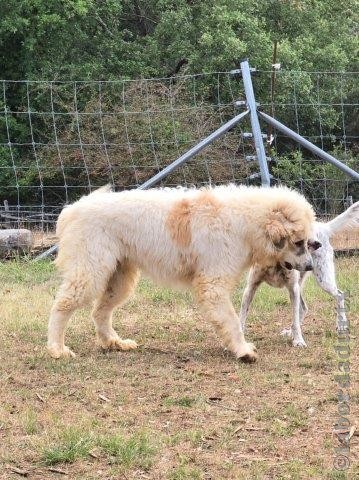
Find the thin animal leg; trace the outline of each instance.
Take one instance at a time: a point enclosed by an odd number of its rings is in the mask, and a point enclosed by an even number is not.
[[[292,321],[291,334],[293,338],[293,346],[302,347],[307,347],[306,343],[302,335],[300,317],[300,287],[297,282],[293,284],[290,284],[288,287],[292,308],[292,313],[293,317]]]
[[[299,307],[300,313],[299,311],[300,321],[301,326],[308,312],[308,308],[301,291],[300,296],[300,303]]]
[[[303,296],[303,291],[305,283],[309,275],[309,272],[301,272],[300,275],[299,279],[300,291],[300,323],[303,324],[304,319],[306,316],[308,312],[308,308]]]
[[[335,298],[337,304],[336,311],[337,311],[336,326],[338,330],[345,330],[349,328],[349,326],[345,310],[345,295],[342,291],[338,289],[336,281],[334,259],[334,253],[333,249],[329,243],[329,241],[327,241],[322,252],[319,250],[313,255],[314,263],[314,268],[313,272],[320,287],[334,298]]]
[[[330,283],[327,279],[325,282],[318,282],[324,291],[325,291],[329,294],[335,299],[337,304],[336,307],[337,316],[336,321],[336,326],[337,330],[346,330],[349,328],[349,324],[348,320],[346,316],[345,299],[345,295],[343,291],[339,290],[334,279],[334,282]]]
[[[305,282],[308,277],[308,272],[301,272],[300,275],[298,282],[299,281],[300,290],[299,307],[299,317],[300,325],[302,325],[305,318],[308,312],[308,308],[306,303],[303,297],[303,289]],[[285,328],[281,331],[281,335],[286,336],[292,338],[293,336],[292,326],[290,326]],[[290,293],[290,286],[288,285],[287,287]]]
[[[257,358],[256,349],[253,344],[246,342],[239,317],[237,315],[231,301],[229,283],[220,278],[210,278],[202,276],[196,278],[193,283],[195,294],[202,312],[204,316],[212,322],[223,341],[225,346],[234,353],[236,357],[246,362],[254,362]]]
[[[261,275],[257,272],[255,268],[252,268],[249,272],[245,289],[243,294],[239,316],[243,332],[245,332],[246,326],[246,320],[248,316],[249,309],[254,297],[256,291],[262,282]]]

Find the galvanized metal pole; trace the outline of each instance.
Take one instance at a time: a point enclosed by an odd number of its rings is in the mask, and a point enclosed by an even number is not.
[[[247,60],[240,63],[247,105],[250,112],[250,116],[257,158],[259,163],[260,169],[262,186],[269,187],[270,185],[270,177],[264,145],[257,112],[257,106],[255,100],[249,64]]]
[[[35,257],[34,260],[35,262],[43,259],[46,258],[52,254],[56,253],[58,250],[58,246],[59,245],[55,244],[44,252]]]
[[[249,110],[247,110],[239,114],[219,128],[188,151],[147,181],[138,187],[139,189],[143,190],[151,187],[156,184],[191,158],[202,150],[208,145],[220,137],[243,119],[249,112]]]
[[[260,111],[258,113],[260,117],[268,123],[294,140],[309,150],[316,155],[337,167],[339,169],[356,180],[359,181],[359,173],[358,173],[329,154],[313,144],[294,131],[289,128],[272,117]]]

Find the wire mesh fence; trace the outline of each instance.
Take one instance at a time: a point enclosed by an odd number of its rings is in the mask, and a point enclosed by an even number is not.
[[[137,187],[238,113],[235,101],[245,100],[241,77],[228,72],[151,79],[106,81],[2,81],[0,119],[0,227],[30,227],[42,233],[52,231],[58,214],[63,206],[103,184],[110,183],[118,190]],[[263,111],[269,113],[320,147],[331,153],[353,169],[358,171],[358,72],[299,72],[279,70],[257,72],[253,78],[255,93]],[[280,182],[298,189],[312,202],[319,216],[326,217],[342,211],[348,202],[359,199],[358,184],[334,167],[314,157],[278,132],[263,124],[262,131],[267,134],[266,147],[271,160],[269,166],[274,184]],[[247,119],[163,180],[162,186],[218,184],[232,182],[246,184],[258,183],[258,164],[250,159],[256,154]]]

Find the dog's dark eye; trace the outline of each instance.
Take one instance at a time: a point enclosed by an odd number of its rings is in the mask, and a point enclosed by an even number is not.
[[[300,247],[304,245],[304,240],[299,241],[295,242],[295,245],[298,247]]]

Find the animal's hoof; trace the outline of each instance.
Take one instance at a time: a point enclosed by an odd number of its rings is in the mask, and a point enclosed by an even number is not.
[[[304,348],[308,346],[307,345],[305,341],[303,340],[305,339],[300,339],[296,340],[293,340],[293,346],[296,347]]]
[[[48,346],[47,348],[48,352],[52,358],[56,359],[63,358],[73,358],[76,356],[74,352],[68,347],[64,345],[63,347],[57,346],[58,345]]]
[[[136,342],[130,339],[122,339],[118,337],[110,337],[105,340],[101,340],[100,343],[101,348],[105,350],[116,350],[127,351],[136,349],[138,346]]]
[[[293,336],[292,331],[292,330],[289,326],[288,328],[284,328],[280,333],[281,336],[283,336],[291,338]]]

